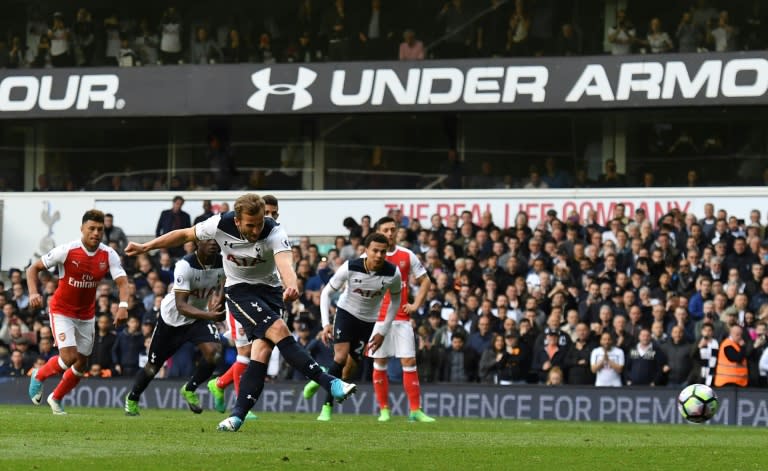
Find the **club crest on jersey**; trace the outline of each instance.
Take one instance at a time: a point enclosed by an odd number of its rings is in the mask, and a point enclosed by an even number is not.
[[[406,261],[405,260],[401,260],[399,261],[399,265],[401,268],[405,268],[406,264]]]
[[[66,334],[63,332],[62,332],[58,334],[58,339],[63,342],[64,341],[66,340]]]
[[[99,270],[106,270],[107,266],[107,263],[103,261],[100,261],[99,264]]]
[[[178,284],[182,284],[184,280],[184,279],[182,275],[178,275],[176,278],[176,283]]]

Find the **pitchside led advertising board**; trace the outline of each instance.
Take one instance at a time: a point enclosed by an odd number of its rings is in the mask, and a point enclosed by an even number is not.
[[[590,421],[653,424],[662,423],[684,424],[684,420],[678,411],[676,398],[680,388],[611,388],[522,386],[502,387],[474,384],[422,384],[422,407],[427,414],[437,417],[498,419]],[[764,427],[768,425],[768,407],[762,390],[727,388],[717,390],[720,406],[717,413],[707,424]],[[133,386],[131,380],[119,379],[101,380],[92,378],[84,381],[63,401],[64,407],[104,407],[114,409],[116,414],[121,414],[125,396]],[[267,386],[256,406],[256,412],[303,413],[315,413],[321,409],[323,399],[317,395],[308,401],[302,397],[303,383],[277,382]],[[186,403],[178,393],[181,382],[170,380],[160,380],[153,383],[141,399],[140,408],[187,409]],[[372,423],[376,420],[377,408],[374,394],[370,385],[360,385],[357,393],[336,408],[339,413],[370,416]],[[0,379],[0,404],[28,404],[27,393],[28,380]],[[405,416],[409,413],[407,397],[399,386],[393,386],[390,392],[390,408],[393,416]],[[198,393],[204,408],[213,409],[213,398],[203,387]],[[226,399],[231,408],[235,399],[231,391],[227,391]],[[87,414],[86,410],[76,414]]]
[[[457,60],[453,61],[323,63],[266,65],[256,64],[202,66],[172,66],[148,68],[58,69],[12,71],[0,71],[0,118],[31,118],[109,116],[123,117],[154,116],[278,114],[498,110],[542,110],[639,107],[768,104],[768,51],[752,52],[725,53]]]
[[[483,213],[490,212],[496,225],[510,227],[519,211],[527,214],[532,228],[545,219],[548,210],[555,210],[561,219],[574,212],[583,220],[594,209],[598,223],[606,224],[618,203],[624,203],[628,217],[642,207],[651,221],[656,221],[674,208],[702,217],[705,203],[713,202],[716,208],[746,219],[751,209],[759,209],[764,215],[768,206],[768,193],[762,188],[739,187],[735,188],[687,188],[683,195],[679,189],[658,188],[651,191],[636,188],[575,190],[479,190],[445,191],[438,190],[356,191],[289,191],[277,193],[281,211],[280,222],[293,239],[303,236],[322,237],[348,234],[341,222],[349,215],[359,222],[365,214],[375,220],[394,209],[399,209],[404,217],[421,221],[422,225],[428,225],[432,213],[443,217],[469,210],[474,221],[478,224]],[[80,237],[79,227],[82,213],[93,206],[114,215],[114,224],[123,228],[129,238],[144,240],[153,237],[161,211],[169,209],[175,192],[115,192],[101,193],[71,192],[67,193],[3,193],[1,256],[0,270],[26,266],[54,246]],[[224,201],[231,206],[240,193],[234,192],[186,192],[181,194],[186,200],[183,209],[193,218],[202,212],[202,200],[211,199],[216,211]]]

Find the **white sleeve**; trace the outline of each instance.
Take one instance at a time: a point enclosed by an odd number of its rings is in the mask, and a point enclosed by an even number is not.
[[[113,280],[127,275],[123,267],[122,266],[120,258],[116,251],[113,248],[106,246],[106,249],[108,253],[109,264],[111,277]]]
[[[401,283],[402,285],[401,274],[398,267],[396,269],[395,274],[388,286],[391,301],[388,306],[387,312],[384,320],[375,324],[374,329],[374,334],[377,333],[386,336],[390,329],[392,322],[396,316],[400,306],[400,302],[392,302],[395,300],[399,299],[401,291]]]
[[[618,360],[616,363],[622,366],[624,366],[625,362],[625,358],[623,350],[616,348],[617,352],[617,356]]]
[[[766,348],[760,358],[759,363],[759,370],[761,375],[768,375],[768,348]]]
[[[174,291],[191,291],[191,284],[192,276],[190,264],[184,260],[180,260],[176,265],[174,271],[174,283],[173,287]]]
[[[291,250],[291,245],[287,235],[285,231],[282,226],[278,225],[273,228],[269,235],[267,239],[267,244],[269,248],[273,250],[273,253],[278,253]]]
[[[599,360],[600,355],[598,350],[602,348],[598,347],[594,349],[593,349],[590,356],[590,366],[594,366]]]
[[[221,215],[217,214],[195,225],[195,235],[198,240],[207,240],[214,239],[217,233],[219,223],[221,219]]]
[[[332,292],[339,291],[347,280],[348,278],[348,262],[345,262],[332,277],[321,292],[320,306],[322,327],[324,328],[330,324],[330,296]]]
[[[50,269],[65,262],[70,249],[70,245],[59,245],[44,255],[41,259],[46,268]]]
[[[418,279],[427,274],[427,270],[423,265],[418,257],[410,250],[410,267],[411,273],[414,277],[414,278]]]

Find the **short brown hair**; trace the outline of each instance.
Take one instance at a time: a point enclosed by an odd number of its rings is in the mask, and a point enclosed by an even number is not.
[[[365,239],[363,243],[366,248],[370,246],[370,244],[374,242],[381,243],[387,245],[390,243],[387,237],[380,233],[375,232],[371,232]]]
[[[248,193],[241,196],[235,201],[234,206],[235,215],[238,219],[242,217],[243,214],[254,216],[264,213],[265,207],[265,202],[259,195],[252,193]]]
[[[103,224],[105,215],[102,211],[96,209],[92,209],[85,212],[82,218],[82,222],[83,224],[88,221],[92,221]]]

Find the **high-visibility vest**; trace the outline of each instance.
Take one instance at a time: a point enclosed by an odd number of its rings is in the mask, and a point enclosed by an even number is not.
[[[738,353],[742,348],[729,337],[720,344],[714,382],[715,387],[720,387],[728,384],[746,387],[748,383],[748,371],[746,357],[739,362],[733,362],[725,355],[725,350],[728,346],[733,347]]]

